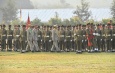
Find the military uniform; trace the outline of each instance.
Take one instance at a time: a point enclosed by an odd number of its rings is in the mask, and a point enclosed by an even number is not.
[[[21,49],[20,36],[20,28],[19,30],[20,25],[16,25],[18,26],[15,26],[14,35],[13,33],[14,41],[14,51],[18,51],[18,53]]]
[[[64,27],[62,26],[59,32],[59,46],[61,51],[64,51],[65,50],[65,46],[64,42],[65,38],[65,34]]]
[[[6,48],[6,44],[7,34],[7,30],[5,29],[5,25],[3,25],[3,27],[1,37],[1,50],[5,50]]]
[[[2,25],[0,25],[0,46],[1,44],[1,39],[2,29]]]
[[[38,26],[38,46],[41,51],[42,45],[41,47],[42,41],[42,33],[40,29],[40,26]]]
[[[27,34],[26,27],[27,26],[23,25],[23,29],[20,31],[20,35],[21,47],[21,52],[25,52],[26,51],[27,39]]]
[[[83,27],[82,32],[82,50],[85,51],[87,46],[86,33],[86,26],[85,25],[81,26]]]
[[[7,30],[7,48],[8,46],[7,50],[9,51],[12,50],[12,46],[13,34],[13,30],[11,30],[11,25],[9,25],[9,30]]]
[[[50,49],[51,49],[49,45],[50,45],[49,42],[50,39],[51,41],[51,33],[49,29],[47,28],[45,31],[44,42],[45,40],[45,51],[50,51]]]
[[[112,50],[110,51],[115,51],[115,25],[113,25],[112,36],[113,41],[112,42]]]
[[[82,32],[81,25],[79,25],[79,30],[78,30],[76,35],[77,37],[77,41],[76,39],[77,45],[77,51],[78,53],[82,52]]]
[[[66,46],[67,50],[65,51],[70,51],[71,45],[70,47],[71,43],[71,33],[70,26],[68,26],[66,32]]]
[[[110,25],[108,23],[108,28],[106,30],[105,28],[106,38],[107,50],[105,51],[110,51],[112,47],[111,43],[112,39],[111,41],[112,37],[112,32],[110,28]]]

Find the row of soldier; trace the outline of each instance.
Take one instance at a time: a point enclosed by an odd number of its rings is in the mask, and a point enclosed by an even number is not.
[[[16,25],[14,26],[14,30],[11,29],[12,26],[10,25],[8,25],[8,30],[6,30],[5,25],[1,25],[0,34],[1,47],[1,51],[7,50],[8,51],[22,51],[20,52],[33,51],[31,52],[38,51],[36,52],[45,51],[47,52],[52,51],[65,51],[67,52],[72,51],[81,52],[86,51],[91,52],[98,51],[96,52],[107,51],[115,51],[115,25],[108,24],[106,25],[99,25],[101,24],[96,25],[88,23],[87,25],[83,25],[69,26],[55,26],[57,27],[49,26],[42,26],[34,25],[36,26],[30,25],[28,29],[27,30],[25,25],[22,26],[22,29],[20,29],[20,25]],[[55,27],[57,31],[58,30],[58,42],[57,46],[60,48],[57,50],[53,50],[51,49],[53,44],[53,42],[52,38],[55,38],[55,36],[52,36],[52,31]],[[32,35],[29,35],[29,33],[32,33]],[[30,41],[30,38],[32,42],[28,42]],[[36,36],[38,37],[35,37]]]

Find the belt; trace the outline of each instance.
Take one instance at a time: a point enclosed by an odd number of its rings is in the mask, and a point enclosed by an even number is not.
[[[40,37],[40,35],[37,36]]]
[[[9,36],[13,36],[11,35],[6,35]]]
[[[82,35],[85,36],[87,35]]]
[[[109,36],[111,35],[106,35]]]
[[[7,35],[3,35],[1,36],[5,36]]]
[[[65,37],[69,37],[71,36],[67,36]]]
[[[44,37],[48,37],[50,36],[46,36]]]
[[[60,37],[64,37],[64,35],[60,35]]]
[[[18,37],[21,35],[16,35]]]

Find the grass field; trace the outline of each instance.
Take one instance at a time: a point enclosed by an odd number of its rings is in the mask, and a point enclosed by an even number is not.
[[[115,53],[87,53],[79,54],[75,54],[75,52],[61,53],[54,53],[46,52],[30,53],[32,52],[27,53],[11,52],[0,52],[0,73],[115,73]]]

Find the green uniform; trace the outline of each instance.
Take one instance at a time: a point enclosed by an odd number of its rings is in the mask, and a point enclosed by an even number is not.
[[[9,29],[8,31],[7,29],[7,44],[8,50],[12,50],[12,46],[13,34],[13,30]]]
[[[41,30],[38,30],[38,45],[39,49],[43,48],[41,47],[42,41],[42,34]]]
[[[115,51],[115,26],[114,29],[112,31],[112,41],[113,39],[112,44],[112,51]]]
[[[17,29],[15,30],[14,31],[14,35],[13,33],[14,39],[14,51],[20,51],[21,50],[20,47],[21,49],[20,38],[20,31],[21,30]]]
[[[71,43],[71,30],[69,29],[67,29],[66,34],[66,45],[67,51],[70,51],[71,45],[70,47]]]
[[[61,51],[64,51],[65,50],[65,46],[64,42],[65,38],[65,32],[62,28],[59,32],[59,47]]]
[[[20,31],[20,37],[21,47],[21,51],[26,50],[27,40],[27,33],[26,29],[24,29]]]
[[[1,39],[1,50],[7,49],[6,48],[6,43],[7,35],[7,31],[4,27],[2,30]]]
[[[102,29],[101,32],[102,32],[101,39],[101,47],[102,51],[105,51],[106,45],[106,37],[105,39],[106,36],[105,29]]]
[[[76,39],[77,47],[77,52],[81,52],[82,50],[82,30],[80,28],[77,32],[76,37],[77,35],[77,41]]]
[[[112,47],[111,44],[112,33],[111,29],[105,29],[106,37],[107,50],[105,51],[110,51],[111,47]]]

